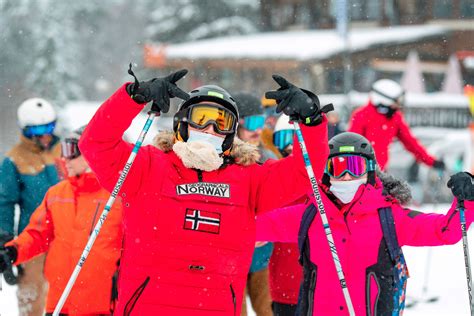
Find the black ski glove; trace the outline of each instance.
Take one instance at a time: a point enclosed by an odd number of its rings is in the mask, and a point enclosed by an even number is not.
[[[148,81],[143,81],[139,82],[132,70],[131,71],[131,64],[128,73],[134,77],[135,81],[134,83],[130,84],[126,87],[127,92],[138,104],[147,103],[153,101],[152,110],[159,112],[168,113],[170,106],[170,98],[177,97],[184,100],[189,100],[189,94],[180,89],[176,84],[176,82],[187,74],[188,70],[183,69],[161,78],[155,78]]]
[[[466,172],[460,172],[451,176],[447,184],[448,188],[452,190],[453,195],[460,201],[467,200],[471,201],[474,200],[474,181],[473,177],[470,173]]]
[[[16,247],[12,246],[6,246],[8,247],[1,246],[0,249],[0,273],[2,273],[11,267],[13,262],[15,262],[17,258],[17,251]]]
[[[433,168],[437,169],[441,171],[444,171],[446,168],[445,164],[443,160],[435,160],[433,164]]]
[[[334,109],[332,104],[326,105],[321,109],[320,103],[318,97],[310,91],[299,88],[291,83],[281,76],[277,75],[273,75],[272,77],[281,87],[276,91],[269,91],[264,94],[267,99],[272,99],[276,100],[277,104],[276,112],[278,113],[282,112],[289,116],[291,121],[300,121],[307,125],[312,126],[320,124],[322,121],[322,113],[326,113]]]

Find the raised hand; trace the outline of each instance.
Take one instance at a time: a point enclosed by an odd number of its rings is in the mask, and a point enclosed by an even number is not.
[[[189,95],[175,84],[175,83],[187,74],[188,70],[183,69],[173,73],[165,77],[150,79],[152,80],[139,82],[130,67],[129,72],[135,78],[135,82],[127,86],[127,91],[132,98],[138,103],[147,103],[153,101],[153,106],[155,110],[165,113],[169,111],[170,103],[170,98],[177,97],[184,100],[189,100]]]
[[[300,121],[307,125],[318,125],[322,120],[322,113],[330,110],[329,108],[324,111],[321,110],[319,99],[315,94],[310,91],[299,88],[280,75],[273,75],[272,77],[281,87],[275,91],[269,91],[265,93],[266,98],[276,100],[277,104],[276,112],[278,113],[282,112],[289,116],[291,120],[295,120]]]

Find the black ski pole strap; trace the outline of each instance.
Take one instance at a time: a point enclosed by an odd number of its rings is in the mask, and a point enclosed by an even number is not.
[[[320,112],[325,113],[327,113],[334,110],[334,105],[331,103],[330,103],[326,105],[321,108]]]
[[[136,93],[139,86],[139,82],[137,78],[132,69],[132,63],[129,64],[128,74],[129,74],[134,77],[134,83],[132,89],[131,94],[133,97]]]
[[[300,264],[303,265],[303,258],[306,251],[305,252],[305,247],[306,241],[308,237],[308,232],[311,225],[316,215],[317,211],[316,212],[316,207],[311,203],[306,209],[302,217],[302,219],[300,225],[298,236],[298,245],[300,253],[299,260]]]
[[[392,262],[396,262],[398,257],[401,255],[401,250],[398,241],[396,231],[395,224],[391,207],[384,207],[378,209],[379,217],[383,233],[384,238],[386,242]]]

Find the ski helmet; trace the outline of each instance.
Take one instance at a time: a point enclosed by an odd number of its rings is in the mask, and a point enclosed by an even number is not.
[[[336,156],[345,154],[358,155],[362,156],[367,158],[368,164],[368,183],[375,184],[375,179],[376,159],[374,150],[369,140],[363,136],[359,134],[351,132],[344,132],[334,136],[334,137],[329,140],[329,150],[330,150],[328,158],[329,159]],[[322,182],[327,185],[329,185],[330,176],[325,172],[323,176]]]
[[[273,132],[273,144],[277,147],[279,151],[283,154],[286,147],[293,143],[294,129],[293,125],[289,121],[289,116],[285,115],[286,114],[281,114],[276,123],[275,128]]]
[[[189,92],[190,98],[187,100],[181,103],[178,110],[174,116],[173,129],[177,140],[182,141],[187,141],[188,137],[188,124],[185,118],[186,118],[191,107],[196,104],[207,101],[218,104],[224,107],[234,114],[238,123],[239,115],[238,109],[234,99],[227,91],[220,87],[215,85],[206,85],[197,88]],[[232,146],[235,134],[235,132],[226,136],[222,145],[222,150],[225,155],[229,155],[229,151]]]
[[[290,124],[289,120],[289,116],[288,116],[285,114],[281,114],[277,121],[275,126],[274,133],[284,130],[294,130],[293,124]]]
[[[41,98],[32,98],[24,101],[19,107],[17,112],[18,120],[19,124],[22,129],[28,126],[36,126],[49,124],[56,121],[56,113],[52,105],[47,101]]]
[[[239,113],[240,119],[248,116],[259,115],[263,115],[263,108],[261,103],[259,99],[253,95],[249,93],[243,92],[238,92],[233,95],[237,105]]]
[[[388,107],[397,102],[401,105],[403,105],[403,99],[405,92],[401,85],[394,81],[389,79],[382,79],[375,82],[372,86],[370,93],[370,99],[373,105],[378,106],[384,106]]]

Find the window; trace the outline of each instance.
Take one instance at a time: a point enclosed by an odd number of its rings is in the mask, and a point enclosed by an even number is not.
[[[452,0],[434,0],[433,9],[433,17],[436,18],[448,18],[452,16],[453,8]]]

